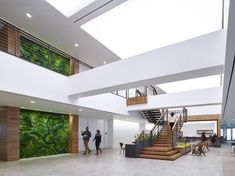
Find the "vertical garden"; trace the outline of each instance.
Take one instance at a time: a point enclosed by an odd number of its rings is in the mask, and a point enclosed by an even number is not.
[[[33,41],[22,35],[20,37],[20,57],[33,63],[44,67],[62,74],[68,76],[69,76],[71,71],[70,66],[70,59],[63,55],[53,50],[47,46],[43,43],[38,41]]]
[[[68,115],[59,114],[43,112],[21,109],[20,114],[20,158],[24,158],[35,157],[67,153],[69,148],[69,119]]]

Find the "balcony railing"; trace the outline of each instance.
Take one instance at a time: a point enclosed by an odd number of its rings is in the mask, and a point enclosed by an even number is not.
[[[155,87],[151,85],[150,85],[148,86],[147,86],[135,88],[125,90],[121,90],[113,92],[115,94],[124,98],[132,98],[140,96],[156,95],[161,94],[163,93],[158,91],[157,91]]]
[[[79,60],[41,40],[22,30],[9,23],[2,19],[0,19],[0,50],[4,52],[8,53],[23,59],[40,66],[47,68],[51,70],[67,76],[75,74],[80,72],[81,67],[85,69],[85,70],[94,68],[89,65]]]

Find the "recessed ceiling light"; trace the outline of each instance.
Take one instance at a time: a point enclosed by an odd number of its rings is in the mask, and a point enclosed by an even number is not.
[[[36,102],[32,100],[31,102],[30,100],[30,103],[35,104]]]
[[[79,111],[82,111],[82,109],[79,109]]]
[[[77,43],[73,46],[78,47],[79,45]]]
[[[32,15],[28,13],[26,13],[26,15],[28,18],[32,18]]]
[[[106,64],[108,62],[105,61],[102,63]]]

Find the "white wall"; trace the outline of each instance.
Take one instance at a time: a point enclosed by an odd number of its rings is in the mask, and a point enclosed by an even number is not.
[[[221,112],[221,106],[223,105],[219,104],[221,105],[214,105],[204,106],[190,107],[186,107],[188,111],[188,115],[203,115],[216,114],[220,114]]]
[[[197,134],[197,130],[213,130],[214,133],[217,133],[217,126],[216,121],[201,121],[199,122],[190,122],[184,123],[183,128],[182,126],[183,136],[186,137],[200,137],[201,135],[202,134]],[[209,137],[209,135],[207,135],[205,136]]]
[[[81,132],[83,129],[83,132],[88,125],[89,129],[89,130],[92,134],[92,136],[89,143],[89,146],[91,150],[95,150],[95,143],[93,142],[92,141],[95,136],[97,128],[98,129],[99,129],[101,133],[102,136],[100,148],[112,148],[113,128],[113,120],[111,119],[101,119],[95,118],[79,117],[79,132],[78,130],[79,136],[79,151],[84,151],[84,146],[82,137]]]
[[[134,136],[141,133],[145,128],[145,123],[141,123],[133,121],[122,120],[118,119],[99,119],[93,118],[79,117],[79,151],[84,151],[83,138],[82,140],[81,131],[85,130],[86,126],[88,126],[90,131],[91,131],[92,135],[89,145],[92,150],[95,150],[95,143],[90,142],[94,137],[96,131],[98,128],[101,132],[102,137],[101,148],[118,148],[120,147],[119,142],[123,142],[124,144],[131,143],[135,140]],[[120,115],[119,118],[123,118]]]
[[[87,67],[81,64],[79,64],[79,73],[89,70],[90,68]]]
[[[113,147],[116,148],[120,148],[120,147],[119,143],[121,142],[125,144],[130,144],[135,140],[134,136],[138,134],[140,134],[140,124],[137,122],[126,121],[117,119],[114,119],[113,122]]]
[[[111,93],[106,93],[108,94],[104,94],[98,95],[82,98],[77,99],[75,103],[76,103],[82,106],[94,109],[116,113],[118,112],[120,114],[127,115],[129,114],[127,110],[126,101],[126,99],[122,97],[115,95]]]
[[[221,73],[223,72],[223,67],[225,55],[225,42],[226,36],[224,31],[219,31],[212,33],[189,40],[169,46],[158,49],[142,54],[123,60],[112,63],[78,74],[69,77],[69,88],[68,95],[72,95],[85,96],[110,92],[117,90],[122,90],[128,88],[139,87],[151,84],[157,84],[172,81],[187,79],[200,76],[204,76]]]
[[[235,10],[234,12],[235,6],[235,1],[231,0],[230,0],[229,15],[228,27],[227,36],[226,58],[225,63],[224,79],[223,86],[224,84],[223,99],[222,115],[223,120],[223,124],[227,126],[234,126],[235,124],[235,123],[232,118],[235,116],[234,100],[235,92],[235,71],[233,67],[234,57],[235,36]],[[229,93],[228,93],[229,87],[229,82],[230,80],[232,76],[231,84],[230,85],[230,89]],[[231,75],[231,74],[233,70],[233,75]],[[227,93],[228,94],[228,98],[227,95]]]
[[[220,104],[222,101],[222,90],[221,86],[216,88],[210,88],[198,90],[184,92],[180,92],[168,94],[163,94],[152,96],[148,96],[148,103],[144,104],[128,106],[128,110],[130,111],[148,109],[154,109],[159,108],[172,107],[193,106],[207,105],[216,104]]]
[[[110,93],[96,96],[88,97],[80,99],[74,99],[67,96],[67,92],[68,86],[67,81],[68,77],[42,67],[36,65],[6,53],[0,51],[0,91],[12,93],[29,97],[36,98],[42,100],[49,100],[49,101],[61,103],[60,106],[66,105],[77,106],[77,110],[79,107],[84,107],[99,110],[120,114],[125,115],[129,115],[126,106],[126,99],[123,98]],[[7,105],[17,106],[12,99],[12,104],[10,103]],[[36,107],[42,110],[44,110],[43,107]],[[45,101],[45,105],[49,103]],[[76,111],[72,113],[77,113]],[[36,105],[39,106],[39,104]]]
[[[152,130],[152,129],[154,125],[154,123],[146,123],[145,126],[145,130]]]
[[[63,101],[67,99],[66,92],[67,87],[66,82],[67,77],[57,73],[23,60],[11,55],[5,53],[0,51],[0,90],[3,91],[24,95],[46,99],[56,101]]]

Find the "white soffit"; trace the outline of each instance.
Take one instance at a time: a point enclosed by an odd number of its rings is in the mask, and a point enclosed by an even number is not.
[[[96,0],[46,0],[46,1],[61,13],[67,17],[69,17],[71,16],[82,9],[90,4]]]
[[[88,22],[82,25],[81,28],[87,32],[108,48],[117,55],[123,59],[142,53],[192,38],[221,29],[222,27],[222,0],[147,0],[128,0],[128,1],[103,14]]]
[[[186,91],[202,89],[209,88],[217,87],[221,86],[221,75],[212,75],[214,76],[210,76],[197,78],[185,80],[173,82],[162,84],[156,85],[159,87],[167,93],[183,92]]]

